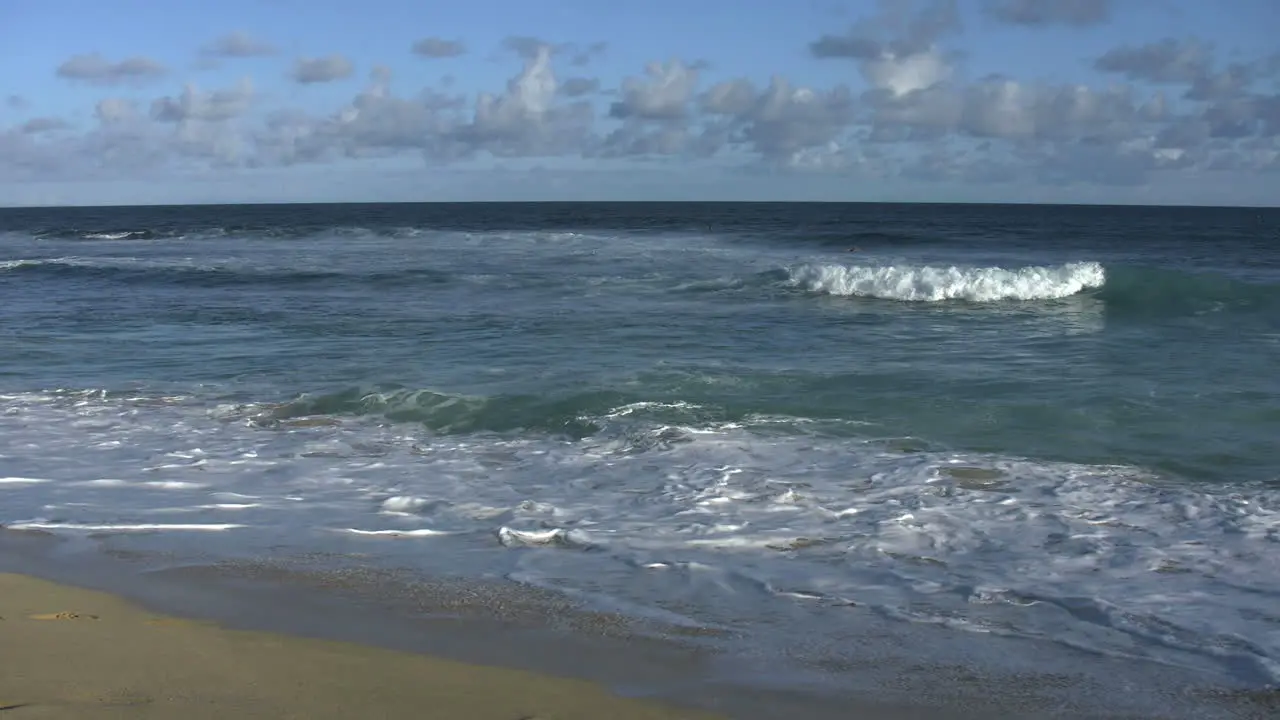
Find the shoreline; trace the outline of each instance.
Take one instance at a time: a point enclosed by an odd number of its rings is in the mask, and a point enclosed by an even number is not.
[[[800,714],[809,718],[845,718],[851,710],[867,720],[911,719],[968,720],[979,715],[932,708],[824,696],[795,690],[754,687],[729,680],[714,668],[709,654],[692,645],[627,630],[632,619],[578,610],[548,594],[445,578],[397,588],[390,574],[356,570],[322,573],[254,563],[213,564],[103,552],[89,539],[65,537],[42,531],[0,529],[0,573],[44,585],[68,597],[91,597],[174,622],[274,638],[274,643],[338,643],[354,654],[391,652],[398,659],[413,658],[474,668],[480,675],[489,671],[525,673],[552,683],[575,683],[599,694],[592,702],[609,703],[646,702],[665,708],[663,717],[766,719]],[[525,714],[515,718],[576,717],[562,714]],[[599,717],[650,717],[607,711]],[[15,614],[5,606],[0,588],[0,616]],[[19,641],[0,639],[8,647]]]
[[[152,613],[113,595],[54,583],[27,575],[0,573],[0,636],[6,648],[21,648],[0,680],[0,710],[13,717],[79,717],[94,715],[190,718],[235,716],[270,718],[416,717],[429,708],[444,715],[485,719],[614,717],[629,720],[669,719],[708,720],[722,716],[643,699],[621,697],[593,683],[512,669],[467,664],[441,658],[343,642],[225,628],[215,624]]]
[[[1164,713],[1106,713],[1062,703],[1055,692],[1071,686],[1073,679],[1031,672],[1011,679],[984,676],[974,668],[920,664],[902,670],[916,677],[869,694],[854,687],[805,687],[789,681],[742,675],[697,633],[656,632],[636,619],[583,610],[549,592],[500,584],[445,578],[419,578],[411,585],[384,571],[358,569],[317,571],[265,562],[206,563],[189,559],[104,552],[92,538],[70,538],[39,531],[0,530],[0,572],[27,577],[3,581],[40,587],[46,598],[84,598],[132,613],[165,618],[164,623],[203,628],[189,641],[202,648],[244,632],[303,658],[326,653],[400,667],[423,665],[422,674],[459,673],[468,678],[492,677],[519,690],[536,681],[562,688],[579,702],[601,703],[605,717],[729,717],[751,720],[799,715],[812,719],[835,718],[964,720],[977,717],[1074,718],[1138,718],[1175,717]],[[1215,718],[1270,718],[1278,707],[1275,693],[1188,691],[1182,699],[1217,710]],[[136,663],[163,655],[164,649],[145,640]],[[836,678],[869,677],[866,668],[835,668]],[[25,616],[7,605],[5,585],[0,585],[0,616]],[[22,647],[27,640],[7,637],[15,626],[0,624],[6,647]],[[547,711],[511,717],[578,717],[572,714]],[[87,611],[60,607],[33,609],[29,614]],[[921,683],[938,685],[936,693],[914,694]],[[0,694],[0,705],[15,702],[9,689]],[[67,677],[61,683],[68,689],[80,681]],[[397,698],[380,698],[393,711]],[[485,718],[464,707],[462,716]]]

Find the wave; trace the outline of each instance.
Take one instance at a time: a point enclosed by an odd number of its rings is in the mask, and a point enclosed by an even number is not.
[[[31,237],[41,241],[83,241],[88,242],[150,240],[187,240],[216,239],[232,235],[242,235],[273,239],[311,234],[323,231],[323,227],[289,228],[242,226],[180,226],[170,224],[151,227],[108,227],[104,228],[64,227],[47,227],[33,231]]]
[[[751,273],[676,277],[656,272],[637,278],[613,273],[607,276],[543,274],[521,276],[520,284],[568,290],[576,282],[585,280],[607,292],[625,294],[638,282],[663,293],[708,295],[783,291],[915,303],[1030,303],[1082,296],[1098,303],[1112,317],[1157,318],[1222,312],[1251,313],[1280,312],[1280,285],[1213,272],[1197,272],[1149,266],[1105,265],[1093,260],[1056,265],[998,266],[953,266],[918,264],[870,264],[808,263]],[[198,263],[188,259],[69,256],[0,260],[0,276],[99,282],[117,284],[198,287],[373,285],[380,288],[446,284],[491,276],[457,274],[426,267],[277,267],[218,261]],[[607,271],[618,269],[605,261]]]
[[[153,239],[157,237],[153,231],[145,229],[138,230],[120,230],[90,231],[79,234],[76,239],[91,240],[128,240]]]
[[[283,402],[220,405],[213,414],[225,421],[242,422],[258,428],[286,431],[316,427],[416,425],[437,437],[503,438],[534,437],[584,443],[602,451],[631,454],[671,449],[716,430],[740,429],[779,439],[802,436],[837,440],[868,439],[887,431],[873,422],[799,400],[778,401],[774,398],[729,399],[711,389],[712,378],[678,375],[647,378],[646,389],[632,391],[598,388],[566,393],[473,395],[395,385],[355,386],[335,391],[302,394]],[[797,390],[799,397],[813,397],[822,383],[821,379],[782,381]],[[932,445],[914,439],[901,441],[894,447],[924,449]],[[743,379],[769,395],[768,378]]]
[[[353,273],[335,270],[291,268],[241,267],[226,265],[204,265],[143,261],[131,258],[97,258],[59,257],[0,261],[0,274],[24,274],[44,278],[61,278],[77,280],[100,280],[133,285],[177,285],[208,288],[253,285],[290,285],[335,282],[362,282],[382,284],[419,283],[444,283],[451,279],[445,272],[421,268],[379,272]]]
[[[985,303],[1057,300],[1074,296],[1086,296],[1099,301],[1111,317],[1172,317],[1221,312],[1280,312],[1280,285],[1242,279],[1212,272],[1193,272],[1146,266],[1104,265],[1090,261],[1051,266],[999,267],[943,267],[939,266],[806,264],[762,274],[763,282],[777,283],[819,294],[924,303],[958,302]]]
[[[215,240],[227,237],[254,240],[310,240],[320,238],[373,238],[412,239],[439,233],[454,233],[494,240],[533,239],[558,241],[607,236],[596,236],[574,231],[549,229],[522,231],[498,229],[470,232],[425,226],[403,225],[382,226],[330,225],[315,223],[295,223],[286,226],[233,224],[227,225],[160,225],[153,227],[82,228],[78,227],[44,228],[30,230],[19,235],[41,241],[113,241],[136,240]]]
[[[1113,314],[1141,316],[1163,316],[1196,315],[1225,311],[1280,311],[1280,285],[1245,281],[1222,274],[1206,272],[1194,273],[1162,268],[1117,266],[1108,273],[1108,281],[1098,294]]]
[[[706,387],[707,380],[683,376],[650,379],[665,386],[636,392],[599,388],[564,394],[516,394],[470,395],[394,385],[359,386],[328,392],[302,394],[286,402],[227,406],[218,411],[225,419],[245,420],[255,426],[281,429],[341,423],[341,417],[362,418],[397,424],[416,424],[438,435],[531,434],[579,440],[594,438],[638,451],[669,446],[689,440],[688,432],[711,427],[748,427],[781,437],[798,434],[848,437],[862,434],[868,423],[843,417],[836,413],[794,402],[777,404],[752,400],[727,402]],[[800,394],[810,396],[809,383],[801,383]]]
[[[787,283],[816,293],[915,302],[936,302],[954,300],[977,302],[994,302],[1004,300],[1042,300],[1063,298],[1102,286],[1106,281],[1106,270],[1098,262],[1080,262],[1054,266],[1031,266],[1012,269],[997,267],[970,268],[930,266],[806,264],[786,269]]]
[[[1049,641],[1127,662],[1152,660],[1258,686],[1280,679],[1280,641],[1274,635],[1280,586],[1272,540],[1280,495],[1264,488],[1206,489],[1168,482],[1140,465],[1084,464],[858,440],[766,437],[722,421],[690,429],[650,418],[698,416],[698,406],[673,402],[620,405],[607,414],[626,419],[646,416],[631,431],[652,433],[649,448],[618,441],[573,443],[523,434],[506,438],[445,437],[357,423],[301,425],[297,432],[261,432],[258,426],[210,427],[205,397],[146,406],[70,391],[57,396],[0,397],[0,451],[51,444],[93,449],[85,463],[36,457],[7,490],[3,520],[13,526],[69,532],[212,531],[234,543],[298,538],[301,551],[326,549],[308,543],[330,533],[357,534],[369,543],[450,535],[467,547],[461,561],[478,574],[510,571],[510,561],[492,556],[494,547],[538,553],[519,562],[519,579],[661,608],[677,602],[702,623],[728,625],[759,618],[753,633],[775,628],[806,644],[869,614],[901,622],[1036,640],[1035,653],[1050,653]],[[432,407],[434,413],[495,411],[485,399],[431,392],[351,390],[343,394],[302,399],[274,414],[338,408]],[[408,550],[413,557],[449,561],[452,554],[426,545]],[[608,405],[620,398],[602,394],[573,400],[583,407]],[[931,660],[947,659],[950,645],[933,643]],[[214,555],[255,545],[201,546]],[[365,561],[378,562],[379,550],[371,544]],[[185,511],[183,523],[173,523],[175,508]],[[770,636],[747,638],[763,648]]]
[[[396,423],[417,423],[433,431],[447,434],[498,433],[529,431],[561,435],[582,439],[599,433],[608,421],[624,417],[677,424],[697,424],[724,417],[692,403],[641,401],[622,392],[607,390],[586,391],[566,396],[509,395],[475,396],[396,386],[351,387],[331,393],[305,394],[280,404],[246,408],[253,424],[265,426],[290,426],[308,418],[341,416],[374,417]]]

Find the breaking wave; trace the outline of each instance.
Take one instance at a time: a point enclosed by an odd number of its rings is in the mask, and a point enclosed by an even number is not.
[[[576,397],[574,410],[620,426],[611,437],[570,442],[536,433],[463,436],[389,428],[381,423],[301,421],[312,412],[384,412],[397,404],[427,418],[456,406],[462,416],[510,402],[425,391],[352,392],[300,399],[274,411],[275,428],[194,397],[112,397],[90,391],[0,395],[0,453],[15,458],[38,446],[93,449],[70,463],[38,454],[0,478],[8,527],[82,533],[205,533],[200,552],[231,551],[265,540],[278,553],[282,535],[310,550],[322,535],[358,535],[366,543],[395,541],[369,554],[485,574],[512,564],[492,550],[522,552],[513,579],[632,603],[644,610],[691,609],[714,624],[744,612],[791,618],[795,623],[772,625],[805,640],[847,627],[827,625],[837,613],[866,612],[907,624],[1047,641],[1124,661],[1146,660],[1260,687],[1280,680],[1275,544],[1280,494],[1262,487],[1222,490],[1171,483],[1138,465],[1078,464],[910,444],[902,437],[856,438],[762,433],[762,418],[699,423],[699,405],[686,402],[633,402],[603,410],[618,398]],[[446,546],[425,544],[447,535],[468,544],[455,562]]]
[[[828,295],[924,303],[957,302],[984,303],[1057,300],[1074,296],[1088,296],[1102,302],[1111,316],[1140,317],[1177,317],[1219,312],[1247,313],[1280,311],[1280,286],[1212,272],[1189,272],[1149,266],[1106,266],[1092,261],[1050,266],[1029,266],[1016,268],[943,266],[804,264],[765,274],[768,280],[808,292]]]
[[[146,229],[133,230],[123,229],[116,230],[88,231],[80,234],[74,239],[93,240],[135,240],[154,239],[158,236],[153,231]]]
[[[1274,312],[1280,309],[1280,286],[1263,282],[1250,282],[1222,274],[1207,272],[1192,273],[1160,268],[1120,266],[1109,273],[1107,284],[1098,295],[1113,312],[1136,316],[1165,315],[1197,315],[1228,310]]]
[[[1033,266],[1011,269],[997,267],[881,266],[825,264],[807,264],[787,269],[787,283],[813,292],[841,296],[853,296],[912,302],[937,302],[951,300],[978,302],[994,302],[1004,300],[1041,300],[1062,298],[1104,286],[1107,272],[1099,262],[1080,262],[1054,266]]]
[[[375,417],[395,423],[417,423],[428,429],[442,434],[497,433],[533,431],[582,439],[597,434],[608,421],[625,416],[630,420],[641,418],[656,423],[698,425],[723,419],[727,413],[687,402],[645,402],[630,394],[606,389],[584,391],[563,396],[511,395],[478,396],[441,392],[429,389],[384,386],[380,387],[353,387],[329,393],[305,394],[280,404],[231,409],[231,416],[246,415],[252,424],[270,427],[312,422],[316,418],[342,416]],[[739,417],[749,414],[744,409],[732,414]]]

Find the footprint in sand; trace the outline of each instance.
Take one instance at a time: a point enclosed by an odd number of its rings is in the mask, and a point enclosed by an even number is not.
[[[28,619],[45,621],[54,620],[97,620],[99,616],[69,612],[58,612],[56,613],[50,613],[30,615]]]

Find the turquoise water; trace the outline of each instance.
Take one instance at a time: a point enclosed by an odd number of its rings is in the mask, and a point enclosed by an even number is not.
[[[1274,210],[1062,207],[670,204],[266,206],[0,210],[0,477],[0,522],[69,532],[146,530],[176,542],[312,546],[396,537],[465,554],[456,565],[609,598],[619,606],[680,615],[682,622],[728,622],[789,603],[855,601],[907,622],[948,624],[1151,660],[1255,684],[1280,678],[1280,566],[1276,559],[1280,482],[1280,213]],[[360,548],[400,562],[426,553],[401,543]]]
[[[1276,479],[1277,379],[1280,373],[1280,264],[1274,211],[984,207],[740,206],[454,206],[426,209],[412,205],[23,211],[0,215],[6,335],[4,378],[9,390],[64,388],[195,388],[265,402],[310,395],[288,411],[374,412],[448,431],[533,429],[582,436],[594,428],[576,419],[636,401],[689,402],[701,407],[692,420],[737,420],[755,413],[858,422],[858,434],[914,437],[969,449],[1083,462],[1132,463],[1211,483]],[[1062,277],[982,277],[983,269],[1038,267]],[[1085,271],[1062,271],[1068,263],[1101,265],[1102,287]],[[949,277],[917,277],[929,266],[963,268]],[[394,393],[387,403],[360,399],[374,388]],[[467,395],[465,406],[440,407],[439,396]]]

